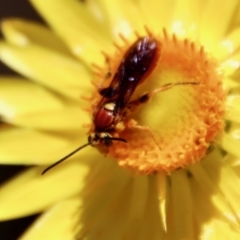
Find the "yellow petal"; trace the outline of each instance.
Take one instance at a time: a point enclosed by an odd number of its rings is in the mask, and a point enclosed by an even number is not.
[[[61,53],[63,54],[70,55],[70,52],[60,38],[51,31],[51,30],[44,26],[37,23],[26,21],[27,20],[17,19],[13,18],[13,19],[4,20],[2,23],[2,30],[3,34],[7,41],[14,44],[21,46],[23,46],[30,43],[34,43]]]
[[[170,32],[176,33],[178,36],[187,37],[194,40],[198,37],[198,31],[199,31],[198,27],[201,15],[203,10],[204,4],[200,1],[182,0],[184,1],[175,1],[173,8],[173,14],[171,19],[172,21],[170,26]]]
[[[141,10],[143,14],[147,19],[147,26],[151,29],[155,30],[158,34],[163,28],[167,28],[171,33],[173,32],[181,36],[187,37],[191,38],[195,40],[198,34],[198,24],[204,5],[201,1],[193,1],[189,0],[179,1],[173,1],[172,0],[170,4],[169,1],[165,1],[151,0],[152,1],[141,0],[140,3]],[[157,16],[161,16],[160,18]]]
[[[168,232],[171,236],[170,239],[194,239],[194,234],[193,211],[193,207],[190,188],[189,183],[189,179],[186,172],[184,170],[180,170],[175,172],[171,176],[171,190],[168,208],[168,220],[167,218],[168,226]],[[184,215],[184,221],[182,220]]]
[[[238,68],[237,70],[236,68],[236,72],[235,70],[231,76],[230,75],[231,78],[239,83],[240,72],[240,68]]]
[[[84,67],[78,62],[72,58],[66,57],[66,56],[39,46],[33,44],[22,47],[12,46],[8,44],[0,43],[0,57],[2,61],[15,70],[31,79],[32,79],[41,83],[64,95],[76,100],[79,99],[80,92],[90,92],[90,74],[85,67]]]
[[[165,221],[161,219],[161,213],[159,213],[159,178],[153,175],[154,176],[149,176],[149,182],[148,197],[146,205],[144,214],[142,217],[142,223],[139,227],[138,238],[136,239],[143,239],[141,240],[150,239],[165,239],[166,227],[165,228],[163,221]],[[130,238],[128,239],[134,239],[134,237]]]
[[[226,115],[226,119],[236,122],[240,122],[240,92],[239,88],[236,88],[231,91],[231,93],[227,96],[226,103],[227,110]]]
[[[57,110],[62,109],[64,105],[62,101],[55,95],[51,93],[42,87],[29,81],[27,81],[21,78],[15,77],[6,77],[0,76],[0,112],[4,119],[10,119],[15,117],[18,115],[22,115],[32,113],[39,113]]]
[[[160,218],[162,222],[162,224],[164,228],[165,232],[167,232],[167,213],[167,208],[166,204],[167,198],[167,177],[165,173],[158,173],[158,177],[157,175],[158,181],[158,190],[159,194],[158,199],[159,197],[159,202]]]
[[[90,64],[94,61],[96,62],[100,62],[104,59],[99,50],[108,49],[110,44],[107,40],[108,38],[110,40],[107,26],[103,18],[99,18],[91,13],[91,9],[88,8],[88,4],[84,4],[74,0],[60,0],[62,1],[54,0],[31,0],[35,7],[40,11],[42,15],[53,29],[57,32],[66,43],[74,54],[79,57],[88,64]]]
[[[240,180],[239,178],[231,168],[223,163],[224,164],[220,169],[219,166],[219,159],[222,157],[219,152],[220,157],[216,154],[211,154],[211,156],[208,156],[208,161],[204,161],[203,164],[206,170],[211,177],[213,181],[217,185],[219,186],[219,189],[223,195],[228,201],[229,204],[233,210],[234,213],[236,218],[240,221],[240,208],[239,204],[240,194],[238,190],[240,187]]]
[[[240,123],[240,109],[238,107],[232,106],[228,109],[227,114],[225,118],[226,118],[226,119],[231,121]]]
[[[235,172],[235,174],[239,175],[240,159],[237,157],[231,155],[227,155],[224,160],[224,165],[228,166],[232,166],[231,167]],[[239,125],[238,128],[239,129],[240,129]]]
[[[52,134],[40,132],[29,129],[6,128],[2,128],[0,132],[0,159],[1,163],[14,164],[48,164],[61,157],[61,154],[65,154],[69,152],[70,145],[68,140],[61,137],[57,135],[55,136]],[[71,149],[75,147],[73,145]]]
[[[80,134],[85,135],[89,128],[83,128],[83,125],[91,123],[90,117],[78,107],[67,106],[61,110],[45,111],[35,113],[31,113],[18,115],[10,118],[4,119],[14,125],[42,130],[56,131],[59,133],[63,132],[70,133],[74,133],[75,135]]]
[[[126,224],[126,235],[130,238],[128,239],[133,239],[134,237],[139,238],[138,236],[142,235],[141,234],[139,230],[139,226],[140,222],[136,221],[136,219],[141,219],[145,212],[145,210],[148,206],[147,205],[148,201],[148,197],[149,181],[148,177],[144,176],[135,176],[134,182],[132,184],[131,189],[128,195],[130,198],[128,199],[129,211],[129,213],[127,210],[128,218],[128,219],[124,221]],[[144,218],[142,222],[146,222]]]
[[[4,121],[14,125],[44,130],[70,132],[70,131],[81,132],[87,131],[87,129],[83,129],[82,125],[91,122],[89,116],[80,109],[85,105],[83,104],[73,104],[67,103],[62,100],[56,95],[45,89],[41,86],[17,77],[0,77],[0,112]]]
[[[237,50],[239,50],[240,44],[240,28],[237,28],[232,31],[225,37],[221,40],[218,50],[214,52],[214,54],[219,60],[223,61],[227,59],[231,58],[232,55],[236,53]]]
[[[78,235],[79,239],[84,236],[91,240],[98,239],[115,239],[116,233],[117,231],[120,240],[125,236],[128,239],[140,239],[144,236],[153,237],[150,239],[158,239],[163,232],[159,216],[158,207],[158,194],[156,176],[132,176],[125,170],[118,167],[115,162],[112,162],[107,159],[100,164],[104,164],[100,172],[93,168],[93,172],[86,182],[86,188],[82,195],[83,199],[83,205],[79,212],[82,225]],[[100,231],[103,233],[99,236]],[[110,185],[113,187],[106,187]],[[107,174],[102,174],[104,172]]]
[[[131,1],[124,2],[122,1],[117,1],[101,0],[102,3],[105,8],[107,16],[108,16],[109,22],[111,28],[112,34],[116,37],[121,33],[125,36],[127,37],[132,35],[135,31],[142,33],[144,29],[144,18],[140,17],[138,5]]]
[[[85,187],[85,176],[89,173],[90,169],[86,163],[91,164],[90,158],[93,158],[94,152],[90,151],[86,157],[85,161],[70,161],[65,164],[59,165],[57,170],[53,169],[44,175],[41,174],[44,168],[33,168],[24,172],[1,187],[0,194],[0,219],[3,220],[24,216],[39,212],[44,210],[56,202],[74,195],[80,192]],[[97,167],[98,162],[94,165]]]
[[[227,76],[231,75],[238,69],[240,65],[239,61],[231,58],[223,62],[221,62],[220,66],[223,70],[225,75]]]
[[[147,26],[151,28],[150,29],[154,28],[153,29],[158,32],[161,31],[163,27],[169,27],[172,20],[173,13],[174,7],[176,1],[172,1],[170,5],[168,0],[160,0],[162,1],[156,0],[140,0],[138,1],[140,10],[139,16],[140,15],[142,14],[145,18],[147,23]],[[162,16],[159,20],[158,16]]]
[[[194,238],[195,239],[209,240],[230,239],[238,239],[239,233],[239,227],[233,224],[229,224],[230,222],[222,218],[221,214],[226,214],[230,212],[220,212],[216,211],[216,209],[212,204],[212,199],[211,195],[206,194],[206,192],[200,190],[204,190],[199,188],[199,186],[194,179],[190,183],[193,194],[194,206],[194,214],[197,225],[202,227],[199,230],[198,237]],[[220,231],[219,226],[221,229]]]
[[[19,240],[56,240],[70,240],[74,239],[74,230],[75,226],[81,224],[77,222],[76,216],[77,217],[76,213],[79,209],[81,202],[79,198],[72,198],[74,199],[65,200],[56,204],[56,205],[51,208],[45,213],[39,217],[35,223],[27,230]]]
[[[235,228],[233,228],[226,222],[221,221],[217,219],[212,219],[205,224],[204,224],[201,232],[200,239],[205,240],[210,240],[229,239],[238,239],[240,235],[240,230]]]
[[[225,1],[220,4],[218,0],[212,0],[205,3],[205,9],[203,13],[201,21],[199,23],[200,38],[200,42],[206,47],[207,51],[215,52],[214,48],[215,50],[216,43],[219,43],[220,41],[231,27],[232,22],[231,22],[235,12],[238,7],[239,1],[237,0],[233,0],[230,2]]]
[[[226,221],[235,225],[237,221],[237,219],[231,207],[228,203],[226,199],[221,193],[218,186],[209,176],[206,171],[200,164],[190,166],[189,170],[193,176],[192,182],[193,182],[192,192],[193,191],[192,195],[194,198],[194,204],[197,204],[197,201],[200,201],[201,206],[205,206],[205,211],[199,211],[195,214],[199,221],[203,218],[205,219],[206,212],[211,218],[215,214],[220,218]]]
[[[234,88],[240,87],[239,86],[239,84],[237,80],[233,79],[230,77],[226,77],[223,79],[223,83],[225,91],[228,92]]]
[[[240,157],[240,150],[239,148],[240,140],[235,138],[235,137],[230,135],[230,134],[225,133],[221,139],[221,145],[223,149],[229,153],[234,155]]]
[[[231,122],[231,124],[232,125],[228,126],[228,133],[227,138],[223,140],[224,141],[228,142],[229,140],[228,138],[231,138],[229,139],[233,138],[236,142],[237,143],[239,141],[240,137],[240,123],[236,122]],[[232,154],[229,156],[234,156],[232,157],[237,158],[238,156],[239,155]],[[235,158],[235,160],[236,165],[238,161]],[[223,148],[224,150],[224,145]],[[231,140],[230,141],[231,143]]]

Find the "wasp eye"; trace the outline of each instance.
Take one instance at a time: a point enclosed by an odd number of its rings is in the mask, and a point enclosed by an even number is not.
[[[88,137],[88,143],[90,143],[91,145],[92,141],[92,136],[90,134]]]
[[[108,147],[109,145],[110,147],[112,143],[112,139],[108,137],[107,137],[105,138],[104,139],[104,145]]]
[[[95,133],[93,133],[89,135],[88,138],[88,142],[90,145],[94,145],[95,141],[96,141],[97,137]]]

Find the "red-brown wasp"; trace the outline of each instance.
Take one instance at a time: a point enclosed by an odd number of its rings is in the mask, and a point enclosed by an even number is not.
[[[128,115],[131,111],[131,109],[148,100],[152,94],[162,91],[176,85],[187,84],[197,84],[192,82],[173,83],[167,84],[149,93],[144,94],[139,98],[132,101],[130,100],[137,86],[146,79],[146,78],[153,70],[157,64],[161,54],[161,44],[156,39],[151,36],[146,36],[140,38],[132,44],[132,45],[124,55],[115,73],[109,86],[100,90],[99,93],[102,97],[97,105],[93,114],[93,126],[88,137],[88,143],[81,146],[61,159],[45,169],[42,174],[46,173],[50,169],[62,162],[80,150],[90,145],[93,146],[105,146],[107,147],[111,145],[113,141],[119,141],[127,143],[126,139],[115,137],[112,135],[117,131],[118,127]]]

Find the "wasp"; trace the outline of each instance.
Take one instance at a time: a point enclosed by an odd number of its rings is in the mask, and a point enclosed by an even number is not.
[[[88,137],[88,142],[46,168],[42,173],[43,174],[73,155],[80,150],[88,146],[102,146],[109,147],[113,141],[118,141],[127,143],[127,140],[122,138],[114,137],[119,125],[122,124],[125,119],[134,107],[147,101],[151,96],[151,95],[169,88],[176,85],[187,84],[197,84],[192,82],[169,83],[149,93],[144,94],[140,98],[131,101],[131,97],[139,84],[143,82],[156,66],[161,55],[161,45],[153,36],[145,36],[139,38],[132,44],[124,55],[115,73],[109,86],[101,89],[99,91],[101,98],[93,113],[93,126]]]

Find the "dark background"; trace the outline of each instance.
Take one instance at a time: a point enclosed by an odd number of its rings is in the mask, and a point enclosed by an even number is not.
[[[12,17],[17,17],[36,21],[44,23],[44,22],[35,10],[30,4],[27,0],[0,0],[0,22],[5,18]],[[25,218],[12,220],[4,222],[0,222],[0,240],[17,240],[18,238],[24,231],[34,220],[38,216],[36,215]],[[0,182],[1,184],[12,177],[15,174],[22,170],[25,166],[14,166],[0,165]],[[5,74],[16,74],[16,73],[0,62],[0,75]],[[2,33],[0,33],[0,36],[2,40]]]

